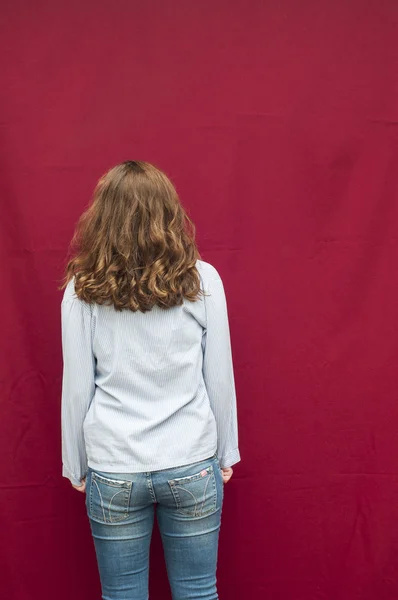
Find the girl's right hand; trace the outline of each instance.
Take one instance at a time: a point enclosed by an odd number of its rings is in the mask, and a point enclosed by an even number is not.
[[[232,466],[228,468],[222,468],[222,475],[224,484],[228,482],[232,476],[233,472]]]

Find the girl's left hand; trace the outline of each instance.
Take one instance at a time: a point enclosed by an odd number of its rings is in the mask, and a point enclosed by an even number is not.
[[[73,487],[78,491],[83,493],[85,492],[86,484],[86,478],[85,478],[81,480],[82,482],[83,483],[79,486],[72,484],[72,488]]]

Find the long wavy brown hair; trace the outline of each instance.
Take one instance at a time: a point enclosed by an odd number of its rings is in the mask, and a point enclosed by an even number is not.
[[[63,289],[75,276],[75,293],[82,300],[89,303],[114,305],[115,309],[146,312],[156,305],[164,309],[183,303],[183,298],[194,301],[204,294],[200,286],[200,278],[195,263],[201,258],[195,242],[195,226],[184,209],[173,184],[163,172],[147,162],[137,161],[125,161],[108,170],[97,182],[91,202],[78,221],[69,247],[72,257],[68,257],[63,284],[57,289]]]

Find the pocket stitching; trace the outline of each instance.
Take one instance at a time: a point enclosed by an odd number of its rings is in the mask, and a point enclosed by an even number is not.
[[[192,475],[187,476],[178,478],[175,478],[171,480],[169,480],[169,483],[173,485],[174,484],[178,482],[180,483],[184,481],[190,482],[191,481],[195,481],[198,479],[202,479],[203,475],[201,474],[204,470],[208,472],[208,473],[210,477],[213,471],[213,465],[208,465],[210,466],[206,467],[199,472]]]
[[[105,511],[101,491],[96,479],[105,481],[107,485],[112,485],[115,487],[121,487],[120,484],[115,483],[120,480],[114,480],[108,479],[93,472],[90,484],[89,495],[89,517],[101,523],[115,523],[124,520],[128,517],[128,508],[130,501],[132,490],[132,482],[123,480],[123,485],[121,489],[113,495],[109,503],[108,511],[109,513],[109,520],[106,519]],[[110,509],[113,498],[120,492],[125,492],[125,505],[124,510],[119,518],[112,518]],[[93,503],[92,499],[93,491],[93,483],[96,484],[101,503],[101,506],[103,514],[103,520],[101,520],[99,516],[93,514]]]
[[[200,514],[203,514],[203,510],[205,502],[205,497],[210,480],[210,477],[209,477],[207,482],[206,483],[205,489],[203,495],[204,498],[202,504],[202,508],[200,512]]]
[[[106,522],[105,510],[104,509],[103,500],[101,492],[97,482],[94,480],[93,479],[93,483],[95,483],[97,488],[101,503],[101,506],[103,514],[104,519],[103,517],[104,522]],[[92,495],[90,492],[90,502],[92,499]],[[92,504],[91,501],[90,504]]]
[[[104,476],[99,474],[100,473],[93,472],[92,475],[93,479],[96,480],[94,479],[102,480],[108,484],[117,487],[121,487],[120,483],[125,488],[131,488],[132,486],[132,481],[124,480],[110,479]]]
[[[197,508],[199,502],[194,494],[182,486],[174,484],[176,483],[174,482],[183,480],[194,481],[203,477],[199,474],[191,476],[169,480],[169,485],[176,503],[177,512],[185,516],[198,517],[204,516],[215,511],[217,504],[217,491],[214,470],[210,469],[208,480],[206,483],[204,494],[204,497],[211,479],[213,487],[213,496],[211,506],[205,511],[203,510],[206,499],[202,500],[202,508],[198,513]],[[182,506],[180,495],[178,492],[179,487],[180,489],[191,494],[195,500],[195,507],[193,511],[185,509]]]

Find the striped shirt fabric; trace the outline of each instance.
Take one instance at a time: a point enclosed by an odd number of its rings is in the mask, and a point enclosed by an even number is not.
[[[148,312],[117,311],[111,306],[85,303],[76,296],[73,277],[65,289],[61,304],[61,317],[63,368],[61,410],[62,450],[62,475],[78,486],[86,475],[88,467],[106,472],[146,472],[181,466],[209,458],[217,451],[221,467],[230,467],[241,460],[238,445],[237,408],[227,305],[223,283],[215,267],[199,259],[196,265],[200,276],[201,287],[209,296],[201,296],[194,302],[184,299],[184,304],[165,309],[155,306]]]

